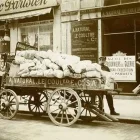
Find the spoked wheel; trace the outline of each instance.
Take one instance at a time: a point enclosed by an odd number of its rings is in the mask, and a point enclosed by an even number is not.
[[[81,113],[81,101],[79,97],[75,91],[71,89],[67,88],[62,88],[55,90],[51,95],[48,101],[48,114],[53,123],[60,126],[69,126],[75,123],[78,119]]]
[[[46,93],[42,92],[40,92],[34,95],[31,95],[29,98],[28,105],[29,111],[35,116],[40,116],[44,114],[45,114],[47,106],[48,97],[47,97]]]
[[[103,106],[102,101],[102,99],[100,95],[94,95],[90,96],[90,94],[85,92],[86,91],[81,91],[81,94],[80,92],[79,96],[81,99],[82,106],[80,118],[81,120],[90,122],[94,120],[96,116],[95,114],[91,112],[88,108],[92,108],[92,106],[96,106],[98,109],[102,110]]]
[[[1,91],[0,94],[0,116],[4,119],[12,119],[16,114],[18,110],[19,106],[19,102],[17,96],[15,92],[9,89],[5,89]]]

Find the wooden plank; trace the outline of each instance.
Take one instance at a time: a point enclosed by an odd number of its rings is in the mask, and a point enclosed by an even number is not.
[[[78,79],[70,78],[65,78],[61,79],[55,78],[36,77],[8,77],[6,78],[6,82],[5,86],[12,87],[27,87],[50,88],[54,88],[67,87],[76,89],[87,90],[96,90],[101,89],[101,83],[99,79],[95,78],[82,78]]]

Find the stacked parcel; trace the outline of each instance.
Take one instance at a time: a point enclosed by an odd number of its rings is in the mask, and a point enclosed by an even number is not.
[[[18,67],[18,69],[16,69],[16,72],[11,69],[9,73],[10,78],[11,77],[15,76],[15,77],[19,76],[20,77],[55,77],[59,78],[70,77],[74,78],[74,75],[80,75],[79,78],[99,78],[104,77],[106,82],[105,83],[107,89],[113,78],[110,72],[106,72],[101,70],[101,66],[100,65],[96,63],[92,63],[90,60],[86,60],[80,61],[80,58],[77,56],[65,54],[56,53],[51,51],[52,50],[44,51],[38,51],[32,50],[28,50],[26,51],[17,51],[16,54],[15,59],[12,65],[14,66],[12,67]]]

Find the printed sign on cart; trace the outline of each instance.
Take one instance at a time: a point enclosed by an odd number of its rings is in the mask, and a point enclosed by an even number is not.
[[[101,87],[100,81],[98,79],[92,78],[86,79],[88,78],[82,79],[65,78],[61,79],[55,78],[32,77],[7,77],[6,80],[6,86],[11,86],[28,87],[32,87],[49,88],[66,87],[72,88],[87,89],[87,88],[90,89],[100,89]]]
[[[130,82],[135,82],[136,80],[136,69],[135,56],[108,56],[107,59],[107,65],[110,69],[115,78],[115,80],[121,82],[125,81]]]

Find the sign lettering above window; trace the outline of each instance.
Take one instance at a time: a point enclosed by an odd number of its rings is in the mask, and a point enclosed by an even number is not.
[[[22,12],[30,10],[34,10],[43,8],[55,6],[57,5],[57,1],[55,0],[0,0],[0,15],[8,14],[11,13]]]

